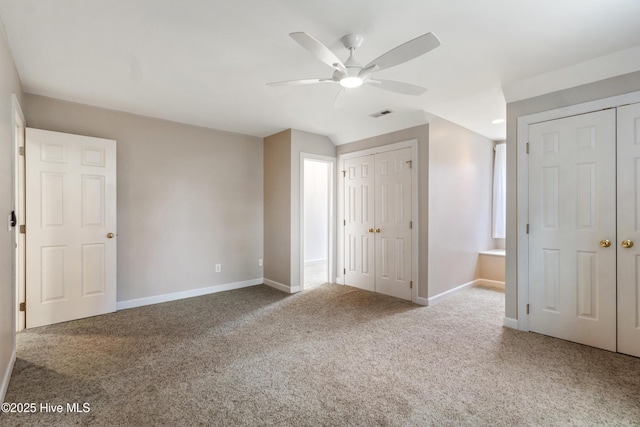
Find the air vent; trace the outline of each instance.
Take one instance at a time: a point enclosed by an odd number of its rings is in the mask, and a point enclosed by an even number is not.
[[[371,117],[377,118],[380,117],[393,113],[392,112],[391,110],[384,110],[379,112],[378,112],[371,115]]]

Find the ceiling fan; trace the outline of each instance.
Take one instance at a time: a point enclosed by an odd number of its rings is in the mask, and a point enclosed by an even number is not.
[[[330,78],[314,78],[267,83],[271,86],[300,85],[323,83],[332,83],[339,84],[342,88],[338,95],[345,89],[355,88],[365,84],[393,92],[409,95],[418,96],[424,93],[427,89],[416,85],[392,80],[376,79],[371,77],[372,73],[404,63],[424,54],[439,46],[440,42],[437,36],[432,33],[427,33],[398,46],[390,50],[367,64],[363,66],[354,58],[354,52],[363,42],[363,37],[358,34],[349,34],[341,38],[342,43],[349,51],[349,57],[344,63],[326,46],[305,32],[294,32],[289,34],[294,40],[318,59],[336,70]]]

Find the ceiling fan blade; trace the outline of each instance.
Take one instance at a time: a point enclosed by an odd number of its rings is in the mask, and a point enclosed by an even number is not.
[[[421,95],[427,91],[427,89],[419,86],[403,82],[388,80],[375,79],[375,80],[370,79],[365,82],[375,87],[389,91],[408,95],[417,96]]]
[[[346,91],[346,89],[342,87],[341,87],[339,91],[336,95],[333,102],[333,109],[338,108],[342,105],[338,103],[338,100],[341,99],[341,94]]]
[[[295,41],[321,61],[335,69],[345,72],[346,68],[340,59],[328,48],[323,44],[311,36],[303,32],[294,32],[289,34]]]
[[[283,81],[267,83],[267,85],[272,86],[283,86],[300,85],[304,85],[320,83],[336,83],[336,80],[331,79],[310,78],[312,79],[301,79],[297,80]]]
[[[334,109],[340,109],[345,108],[348,106],[350,98],[357,89],[351,88],[347,88],[341,87],[339,91],[336,95],[334,99],[333,106]]]
[[[372,61],[364,67],[365,69],[373,66],[377,66],[376,71],[392,67],[408,61],[426,53],[440,45],[440,42],[437,36],[432,33],[427,33],[394,48]]]

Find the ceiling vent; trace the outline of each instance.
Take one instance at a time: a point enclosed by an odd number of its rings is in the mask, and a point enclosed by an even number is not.
[[[379,112],[378,112],[371,115],[371,117],[376,118],[378,118],[392,113],[392,111],[390,110],[384,110]]]

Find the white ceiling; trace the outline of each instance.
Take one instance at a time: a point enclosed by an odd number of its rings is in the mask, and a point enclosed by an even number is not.
[[[159,118],[263,137],[290,127],[329,136],[338,144],[427,122],[435,114],[495,140],[505,139],[505,125],[492,125],[490,120],[506,117],[505,92],[510,101],[640,69],[640,0],[412,0],[390,1],[368,0],[135,0],[0,0],[0,13],[25,92]],[[422,97],[392,94],[369,86],[356,89],[335,109],[332,102],[340,87],[324,84],[311,86],[269,87],[267,82],[313,77],[330,77],[333,69],[313,58],[287,35],[296,31],[305,31],[324,43],[344,60],[348,54],[339,41],[344,34],[359,32],[365,41],[355,55],[364,64],[395,46],[430,31],[438,35],[443,45],[412,61],[378,73],[378,77],[404,81],[430,88]],[[395,113],[374,120],[369,115],[387,108]]]

